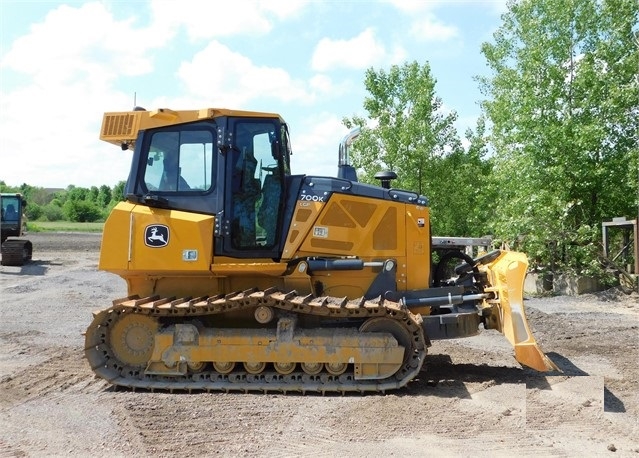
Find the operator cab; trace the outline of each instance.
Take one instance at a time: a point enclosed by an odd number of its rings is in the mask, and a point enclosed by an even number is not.
[[[14,194],[4,193],[0,195],[0,241],[3,242],[9,237],[20,237],[26,230],[26,222],[23,218],[23,213],[26,202],[21,194]]]
[[[265,257],[278,258],[286,189],[286,176],[290,175],[290,146],[287,125],[278,117],[219,116],[198,121],[141,130],[136,141],[131,171],[125,192],[129,201],[148,206],[215,216],[215,254],[242,258]]]
[[[4,195],[0,197],[1,202],[0,206],[1,216],[1,221],[11,222],[15,222],[19,221],[20,216],[21,212],[21,208],[22,200],[19,195]]]

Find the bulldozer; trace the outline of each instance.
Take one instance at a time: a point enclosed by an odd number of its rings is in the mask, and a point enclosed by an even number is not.
[[[5,266],[21,266],[29,262],[32,258],[32,244],[29,240],[16,238],[26,235],[26,217],[24,213],[24,208],[28,204],[21,193],[0,193],[0,207],[1,211],[0,222],[1,252],[1,259],[0,263]]]
[[[179,391],[366,393],[400,389],[419,376],[433,339],[472,337],[483,328],[499,330],[513,344],[516,361],[540,371],[558,370],[554,363],[543,353],[529,329],[523,305],[523,283],[528,261],[523,253],[495,250],[473,257],[461,252],[446,253],[434,266],[428,198],[411,191],[391,188],[394,172],[381,172],[379,185],[360,183],[348,153],[355,134],[346,136],[339,146],[338,173],[332,177],[291,173],[292,147],[287,123],[276,113],[210,108],[194,110],[146,109],[137,107],[131,111],[104,113],[100,139],[133,152],[124,200],[114,207],[104,226],[98,269],[116,274],[126,281],[128,296],[117,299],[108,308],[95,312],[85,334],[85,356],[95,374],[112,384],[133,389]],[[443,261],[455,261],[454,270],[439,267]]]

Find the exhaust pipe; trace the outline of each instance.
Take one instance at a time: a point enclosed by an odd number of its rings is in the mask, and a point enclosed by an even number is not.
[[[358,126],[345,136],[344,136],[339,145],[338,156],[338,172],[337,177],[354,182],[358,182],[356,171],[350,163],[350,159],[348,150],[353,141],[361,134],[361,130]]]

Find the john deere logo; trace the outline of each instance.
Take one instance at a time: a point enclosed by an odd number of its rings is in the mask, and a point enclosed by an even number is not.
[[[151,225],[146,227],[145,232],[145,244],[150,247],[158,248],[159,247],[163,247],[167,245],[169,241],[169,228],[164,225]]]

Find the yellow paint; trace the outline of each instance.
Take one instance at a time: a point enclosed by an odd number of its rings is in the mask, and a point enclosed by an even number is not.
[[[125,274],[128,269],[129,240],[128,236],[131,219],[131,213],[137,205],[127,202],[120,202],[111,212],[105,223],[103,230],[99,263],[99,269],[109,271],[120,275]]]
[[[299,255],[298,251],[301,244],[309,237],[309,233],[316,221],[319,213],[324,206],[324,203],[303,201],[297,201],[291,224],[282,255],[282,260],[289,260]]]
[[[490,283],[493,287],[489,289],[496,293],[497,297],[492,306],[497,308],[493,313],[492,326],[502,332],[509,342],[514,346],[516,360],[522,364],[540,371],[559,370],[557,366],[545,355],[539,347],[529,327],[523,305],[523,286],[528,264],[526,255],[518,252],[503,252],[500,256],[486,267],[488,272]]]
[[[179,110],[161,109],[146,111],[108,112],[104,114],[100,137],[100,139],[118,146],[125,145],[129,148],[133,147],[139,131],[147,129],[208,119],[224,116],[277,118],[284,122],[278,114],[248,111],[213,108],[205,108],[197,110]]]
[[[99,268],[119,275],[127,281],[129,294],[157,293],[168,290],[166,283],[184,283],[186,277],[200,277],[193,282],[216,285],[212,280],[211,266],[213,253],[213,237],[214,217],[174,210],[158,209],[122,202],[114,208],[105,224],[100,255]],[[162,247],[153,247],[145,244],[146,228],[155,225],[163,225],[169,228],[168,244]],[[157,281],[165,281],[164,288],[157,288]],[[203,285],[200,289],[211,290],[211,285],[206,289]],[[189,290],[186,286],[177,290]]]
[[[333,194],[327,204],[313,208],[313,213],[306,221],[301,232],[303,241],[294,257],[319,255],[334,256],[356,256],[366,260],[373,259],[380,260],[405,257],[406,248],[404,237],[398,235],[404,233],[405,225],[402,208],[404,204],[349,195]]]
[[[355,380],[382,378],[392,375],[402,365],[405,349],[388,333],[362,333],[349,329],[321,329],[303,330],[291,334],[290,338],[278,337],[275,329],[209,329],[198,335],[195,342],[182,342],[170,331],[161,332],[155,335],[155,344],[149,364],[149,373],[161,373],[182,372],[178,365],[181,361],[190,363],[211,362],[268,362],[340,363],[355,364]]]
[[[422,206],[415,206],[407,205],[405,213],[406,249],[407,249],[406,262],[406,269],[401,271],[405,274],[406,283],[400,289],[423,289],[429,285],[431,256],[429,214],[429,208]]]
[[[395,259],[397,263],[397,286],[399,290],[428,288],[430,272],[430,241],[429,212],[427,207],[347,195],[333,194],[327,203],[308,202],[297,202],[283,257],[285,260],[311,256],[344,257],[352,256],[367,261],[383,261],[387,259]],[[315,272],[312,281],[319,280],[323,287],[321,294],[353,298],[363,295],[379,272],[379,268],[364,268],[364,270],[333,272]]]

